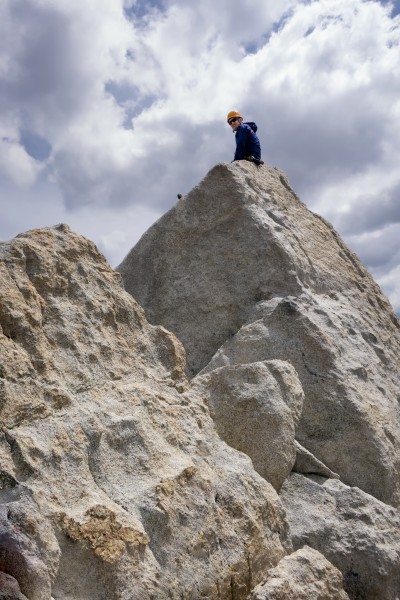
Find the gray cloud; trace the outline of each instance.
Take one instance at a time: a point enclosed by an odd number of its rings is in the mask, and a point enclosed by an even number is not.
[[[8,68],[1,78],[0,89],[3,110],[18,112],[20,118],[26,129],[30,125],[37,127],[42,125],[45,118],[50,122],[66,116],[79,109],[81,102],[76,90],[85,89],[85,79],[77,66],[79,62],[79,48],[74,47],[71,37],[71,21],[55,8],[31,2],[23,2],[19,0],[14,0],[9,4],[10,10],[7,21],[7,28],[15,33],[18,41],[11,45],[12,51]],[[10,53],[10,49],[2,47],[4,52]]]
[[[175,202],[177,193],[187,193],[216,162],[233,160],[234,139],[224,120],[228,109],[237,108],[258,124],[266,162],[284,169],[304,202],[331,221],[380,281],[396,306],[400,308],[400,294],[396,281],[400,259],[399,213],[400,93],[399,37],[400,30],[399,3],[353,0],[280,1],[226,0],[189,4],[182,0],[155,0],[144,2],[98,0],[97,4],[61,0],[57,5],[31,0],[5,0],[0,7],[0,235],[3,239],[31,227],[66,221],[98,244],[115,266],[152,221]]]
[[[351,236],[351,243],[353,248],[362,255],[366,264],[373,269],[382,275],[387,268],[391,269],[400,263],[400,249],[399,245],[400,231],[400,224],[396,223],[388,226],[378,231],[373,235],[363,234]]]
[[[400,183],[392,188],[386,193],[379,196],[369,196],[367,192],[359,201],[353,205],[350,211],[337,219],[339,227],[344,234],[355,234],[379,231],[384,230],[388,225],[400,223]],[[385,244],[389,257],[390,253],[389,244]],[[399,251],[400,249],[399,238],[396,239]],[[396,240],[391,240],[393,249],[393,243]]]

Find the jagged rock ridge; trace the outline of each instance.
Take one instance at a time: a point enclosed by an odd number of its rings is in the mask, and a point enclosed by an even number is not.
[[[307,478],[316,477],[315,485],[323,487],[326,480],[341,478],[343,487],[331,497],[333,503],[351,496],[355,485],[365,494],[349,509],[362,532],[333,551],[324,550],[324,532],[322,527],[312,536],[313,524],[305,519],[302,527],[296,524],[296,546],[313,540],[314,547],[325,554],[343,573],[350,598],[396,600],[400,587],[398,511],[400,500],[400,428],[399,389],[400,325],[387,299],[358,259],[325,220],[309,211],[292,190],[284,173],[241,161],[218,165],[184,198],[148,230],[118,268],[124,279],[126,289],[141,303],[151,323],[162,324],[175,333],[183,343],[188,357],[188,373],[196,390],[206,398],[220,434],[233,446],[249,454],[257,470],[279,490],[284,480],[282,495],[291,522],[297,506],[308,503],[301,484],[288,493],[290,467]],[[344,532],[347,512],[334,507],[332,517]],[[380,519],[375,518],[378,510],[390,534],[385,545],[379,538]],[[291,383],[281,384],[285,363],[291,372]],[[358,556],[362,556],[370,571],[361,568]],[[279,364],[281,372],[271,373],[272,364]],[[354,554],[343,549],[354,542]],[[295,392],[301,385],[305,399]],[[380,551],[380,567],[373,556]],[[367,515],[358,507],[368,505]],[[371,539],[366,548],[360,540]]]
[[[123,289],[120,275],[112,270],[92,243],[70,231],[65,225],[26,233],[0,246],[0,420],[0,484],[0,571],[4,572],[2,595],[15,579],[14,590],[30,600],[128,600],[218,598],[241,598],[263,579],[266,571],[292,550],[288,526],[280,500],[271,485],[254,471],[249,458],[226,445],[218,436],[204,400],[191,389],[185,375],[185,354],[179,341],[163,327],[149,325],[140,306]]]
[[[219,165],[196,187],[147,232],[118,268],[123,276],[126,288],[144,307],[151,322],[163,324],[175,333],[185,346],[191,373],[205,373],[218,367],[274,359],[289,361],[297,371],[305,393],[303,412],[297,431],[297,440],[350,484],[358,486],[386,501],[398,505],[400,497],[400,462],[399,366],[400,346],[399,323],[389,304],[369,274],[326,222],[309,211],[290,189],[282,173],[274,169],[259,169],[243,162],[230,165]]]
[[[283,599],[398,600],[400,542],[397,503],[398,430],[396,406],[398,323],[377,286],[329,226],[306,210],[279,171],[239,163],[218,166],[146,235],[133,254],[144,270],[143,301],[151,315],[151,301],[182,317],[183,340],[189,351],[190,369],[186,368],[184,350],[179,340],[152,316],[153,326],[93,244],[62,226],[29,232],[0,247],[0,501],[0,598],[12,592],[19,600],[196,600]],[[385,502],[349,485],[355,479]],[[198,373],[190,383],[185,373]],[[349,431],[343,420],[349,413]],[[312,265],[312,250],[319,265]]]

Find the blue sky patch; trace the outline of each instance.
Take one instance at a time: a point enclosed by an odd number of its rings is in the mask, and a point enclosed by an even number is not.
[[[105,84],[105,91],[113,96],[117,104],[123,108],[125,115],[123,125],[125,129],[132,129],[132,120],[145,110],[150,107],[153,103],[159,99],[156,95],[150,94],[144,96],[141,94],[136,86],[125,83],[119,83],[112,81],[110,81]]]
[[[255,54],[263,47],[268,43],[271,37],[272,33],[272,31],[270,31],[270,32],[262,36],[256,40],[254,40],[244,45],[244,49],[246,54]]]
[[[24,146],[25,150],[30,156],[36,160],[41,161],[45,161],[49,157],[51,153],[52,147],[46,139],[35,133],[28,130],[21,130],[20,135],[20,143]]]
[[[123,105],[129,102],[135,101],[137,97],[137,89],[135,86],[125,83],[120,84],[113,81],[110,81],[105,84],[105,91],[113,96],[119,105]]]
[[[400,0],[381,0],[381,4],[386,5],[392,5],[392,9],[391,16],[393,17],[399,14],[400,14]]]
[[[272,28],[272,32],[277,33],[283,29],[285,25],[293,14],[293,9],[290,9],[290,10],[283,14],[280,19],[273,24]]]
[[[126,18],[130,20],[139,20],[144,18],[150,13],[154,12],[154,10],[162,12],[165,10],[165,2],[162,0],[137,0],[127,4],[124,8],[124,13]]]

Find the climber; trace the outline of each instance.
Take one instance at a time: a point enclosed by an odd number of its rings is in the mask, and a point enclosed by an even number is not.
[[[249,160],[258,164],[264,164],[261,160],[261,148],[259,139],[256,134],[257,126],[254,122],[243,122],[243,118],[239,112],[233,110],[228,113],[227,117],[227,121],[235,134],[236,142],[236,149],[234,157],[234,161],[239,160]]]

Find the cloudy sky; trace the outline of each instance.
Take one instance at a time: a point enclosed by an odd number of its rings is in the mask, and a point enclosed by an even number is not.
[[[0,0],[0,240],[6,240],[25,230],[63,222],[94,241],[115,268],[148,227],[176,201],[176,193],[186,193],[217,163],[233,159],[234,139],[225,119],[228,110],[239,109],[247,119],[257,121],[265,162],[285,170],[294,189],[309,208],[330,220],[352,249],[356,251],[400,313],[400,1],[367,0],[204,0]]]

